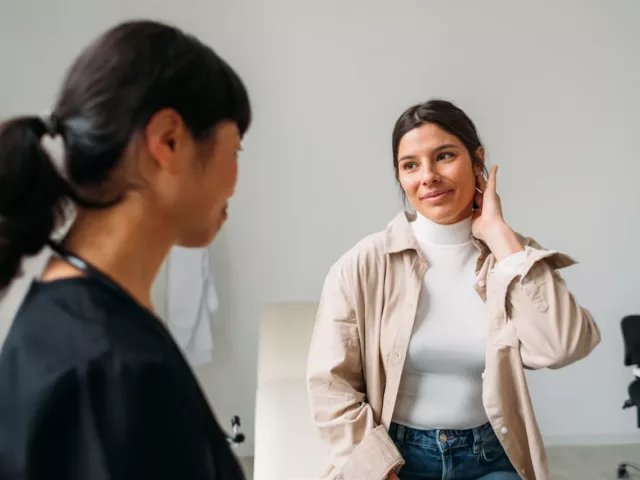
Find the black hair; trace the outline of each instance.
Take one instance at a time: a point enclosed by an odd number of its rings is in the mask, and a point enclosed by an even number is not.
[[[397,121],[393,130],[392,139],[393,163],[396,178],[399,182],[399,174],[398,153],[400,141],[408,132],[425,124],[435,124],[444,130],[458,138],[466,148],[474,164],[482,163],[482,159],[477,156],[477,150],[482,144],[475,126],[471,119],[467,116],[465,112],[450,102],[443,100],[434,99],[415,105],[404,111]]]
[[[245,86],[233,69],[210,48],[195,38],[171,26],[151,21],[131,21],[119,25],[107,31],[86,48],[75,61],[68,72],[50,118],[24,117],[12,119],[0,125],[0,291],[6,287],[18,273],[23,257],[36,254],[43,248],[53,231],[64,219],[65,204],[70,201],[86,208],[106,208],[116,203],[122,196],[122,191],[110,193],[111,201],[84,199],[79,192],[107,186],[110,176],[119,164],[132,137],[144,127],[155,113],[166,108],[176,110],[196,140],[206,139],[221,121],[234,121],[243,136],[251,123],[251,107]],[[61,136],[65,144],[64,175],[60,174],[41,143],[43,135]]]

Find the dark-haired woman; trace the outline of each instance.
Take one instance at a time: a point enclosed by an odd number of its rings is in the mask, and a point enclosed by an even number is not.
[[[154,22],[139,21],[122,24],[106,32],[80,54],[69,71],[49,118],[25,117],[12,119],[0,125],[0,289],[5,288],[19,272],[21,260],[48,245],[57,253],[38,280],[33,283],[14,320],[0,355],[0,478],[22,480],[57,479],[240,479],[243,474],[195,379],[177,347],[152,310],[150,288],[161,263],[173,245],[199,247],[209,244],[225,220],[227,202],[236,184],[239,144],[250,123],[250,105],[244,85],[228,64],[198,40],[174,28]],[[43,146],[44,137],[60,138],[65,146],[64,166],[58,169]],[[51,238],[71,205],[77,208],[76,219],[63,239]]]
[[[474,125],[464,112],[449,102],[435,100],[408,108],[397,121],[392,140],[395,175],[415,214],[400,213],[384,231],[363,239],[334,265],[326,278],[309,356],[308,387],[314,419],[329,450],[331,463],[330,477],[342,479],[467,480],[548,479],[547,461],[524,376],[524,369],[561,368],[586,356],[599,342],[599,331],[589,312],[577,303],[557,271],[574,263],[567,255],[543,249],[531,239],[517,235],[504,219],[496,187],[496,166],[485,180],[484,151]]]

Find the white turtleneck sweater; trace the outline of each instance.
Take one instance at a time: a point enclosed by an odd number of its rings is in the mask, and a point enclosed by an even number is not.
[[[466,429],[480,426],[488,421],[482,402],[482,377],[485,361],[485,343],[488,329],[486,305],[474,289],[476,264],[480,251],[472,244],[471,217],[453,225],[439,225],[418,214],[417,219],[411,224],[420,248],[429,265],[423,279],[412,336],[410,341],[393,418],[394,422],[417,429]],[[496,268],[505,268],[520,273],[524,267],[527,252],[519,252],[500,262]]]

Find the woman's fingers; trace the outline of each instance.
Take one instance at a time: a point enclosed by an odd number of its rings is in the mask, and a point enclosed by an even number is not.
[[[492,193],[496,193],[497,191],[497,178],[498,166],[496,165],[492,167],[490,172],[488,181],[486,183],[486,190],[488,190]]]
[[[480,193],[482,194],[486,190],[487,182],[485,178],[484,179],[484,175],[481,174],[476,176],[476,190]]]

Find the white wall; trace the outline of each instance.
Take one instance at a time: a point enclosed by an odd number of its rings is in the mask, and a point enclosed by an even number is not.
[[[241,72],[252,94],[256,121],[245,143],[237,194],[231,206],[229,222],[214,245],[222,307],[216,328],[215,364],[197,371],[223,424],[235,412],[243,417],[250,442],[239,451],[248,454],[251,448],[259,307],[269,301],[316,300],[329,265],[363,235],[382,229],[401,206],[391,167],[390,135],[395,119],[407,105],[435,96],[456,101],[475,121],[487,146],[489,159],[501,165],[499,184],[507,218],[518,231],[534,236],[548,247],[567,251],[582,263],[564,274],[577,297],[592,310],[602,328],[603,342],[589,359],[559,372],[535,372],[528,377],[543,433],[555,441],[623,441],[635,438],[635,412],[620,410],[631,374],[623,367],[619,320],[625,314],[640,311],[637,240],[640,230],[639,160],[636,138],[640,129],[640,64],[638,60],[640,2],[630,0],[518,2],[368,1],[235,0],[178,2],[142,0],[135,2],[2,0],[0,7],[1,114],[48,109],[64,67],[90,37],[116,20],[141,15],[169,20],[190,30],[211,44]]]

